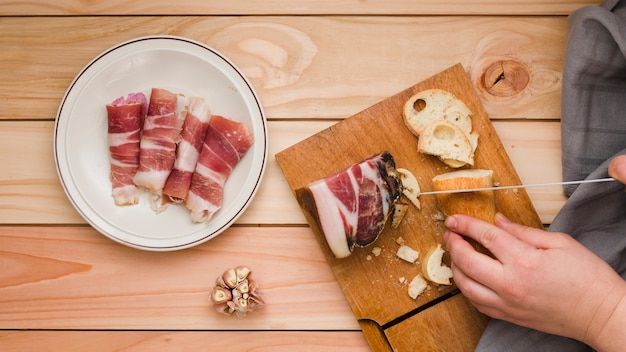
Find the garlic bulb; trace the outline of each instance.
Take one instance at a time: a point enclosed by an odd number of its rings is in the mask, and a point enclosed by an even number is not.
[[[220,276],[216,280],[216,285],[213,289],[210,295],[210,299],[218,312],[228,315],[234,314],[243,319],[249,312],[260,308],[265,304],[262,293],[258,288],[255,281],[250,278],[251,270],[248,266],[239,266],[227,270]]]

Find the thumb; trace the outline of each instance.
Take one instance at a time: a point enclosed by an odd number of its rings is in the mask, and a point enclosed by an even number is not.
[[[626,155],[619,155],[612,159],[609,164],[608,170],[609,176],[614,178],[625,184],[626,184]]]

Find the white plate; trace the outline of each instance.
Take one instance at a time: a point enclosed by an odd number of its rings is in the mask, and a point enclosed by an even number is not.
[[[67,196],[78,211],[95,229],[116,241],[140,249],[161,251],[182,249],[196,245],[215,237],[229,227],[246,209],[259,187],[266,165],[268,148],[266,119],[260,102],[252,86],[237,67],[217,51],[201,43],[184,38],[169,36],[151,36],[134,39],[112,47],[95,58],[77,75],[67,91],[60,105],[56,119],[54,138],[54,151],[58,174]],[[185,206],[171,204],[165,211],[157,214],[151,210],[147,197],[142,198],[137,206],[116,206],[111,195],[110,162],[107,138],[107,115],[105,105],[130,92],[144,92],[148,98],[152,87],[159,87],[189,96],[202,96],[211,107],[212,112],[243,123],[253,131],[255,141],[226,182],[223,208],[206,224],[193,224]]]

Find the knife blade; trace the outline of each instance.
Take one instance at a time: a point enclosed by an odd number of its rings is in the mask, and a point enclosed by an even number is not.
[[[543,183],[531,184],[519,185],[497,186],[492,187],[476,188],[460,189],[450,190],[434,191],[422,192],[418,195],[431,195],[451,193],[464,193],[481,191],[502,190],[524,188],[553,186],[564,185],[582,184],[589,183],[595,183],[617,181],[616,179],[609,177],[610,178],[592,179],[585,180],[567,181],[557,182]]]

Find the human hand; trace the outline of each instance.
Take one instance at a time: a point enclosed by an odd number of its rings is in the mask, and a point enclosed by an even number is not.
[[[553,334],[575,338],[599,349],[610,339],[626,339],[623,324],[626,319],[626,284],[609,265],[568,235],[561,233],[553,233],[512,223],[501,214],[497,214],[494,225],[463,215],[454,215],[446,218],[446,226],[450,229],[443,236],[451,256],[454,281],[463,293],[478,310],[492,317]],[[491,251],[495,258],[479,253],[462,237],[464,236],[474,239]],[[616,346],[622,348],[626,340],[622,340]],[[621,316],[613,314],[616,310],[621,312]]]
[[[608,170],[609,176],[610,176],[625,184],[626,184],[626,155],[619,155],[612,159],[609,165]]]

